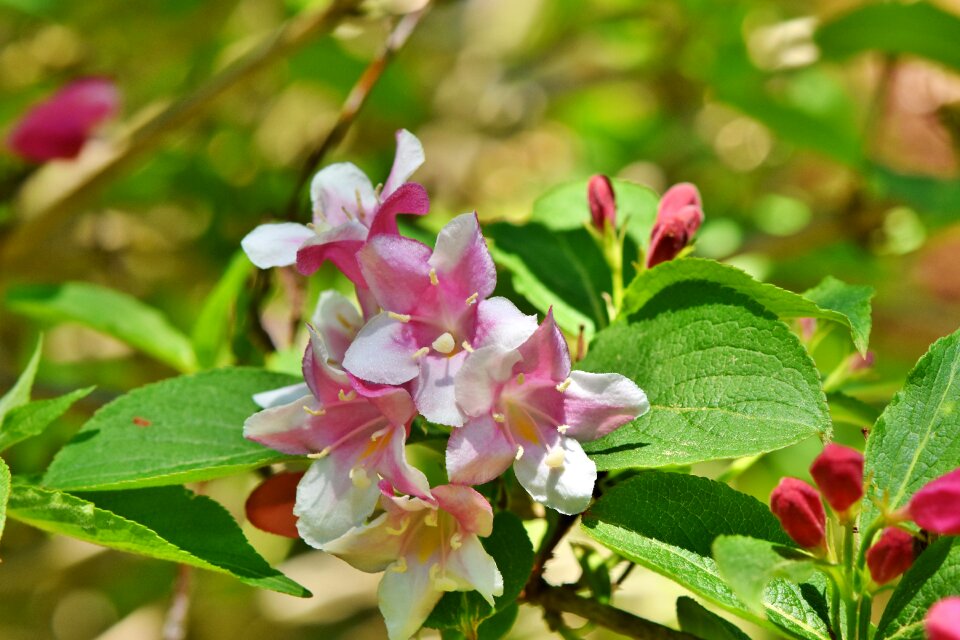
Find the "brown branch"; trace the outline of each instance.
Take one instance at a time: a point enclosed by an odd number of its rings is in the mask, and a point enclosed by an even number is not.
[[[187,124],[226,92],[277,60],[287,56],[316,38],[331,31],[360,4],[360,0],[335,0],[325,11],[304,13],[288,21],[273,35],[225,68],[188,96],[170,105],[127,136],[114,150],[77,183],[56,194],[29,214],[29,219],[10,235],[3,250],[3,263],[9,264],[33,251],[36,244],[60,229],[68,217],[112,179],[151,149],[157,146],[165,135]]]
[[[182,564],[178,566],[178,571],[172,599],[163,625],[161,634],[162,640],[184,640],[187,636],[187,617],[190,606],[190,588],[193,569],[187,565]]]
[[[578,516],[560,514],[556,524],[547,531],[537,551],[530,577],[527,582],[524,589],[528,597],[533,598],[537,597],[537,591],[546,584],[541,580],[546,564],[552,557],[555,549],[576,522]]]
[[[568,586],[556,587],[541,583],[535,595],[528,594],[524,597],[528,603],[538,605],[551,612],[564,612],[577,615],[624,636],[642,640],[698,640],[695,636],[659,624],[606,604],[578,595],[573,587]]]
[[[326,156],[343,138],[358,115],[389,63],[405,44],[431,5],[427,4],[423,8],[405,15],[397,23],[387,38],[382,49],[366,68],[351,89],[342,106],[336,122],[318,146],[305,159],[290,200],[286,208],[286,219],[292,221],[297,220],[300,209],[300,194],[312,175]]]

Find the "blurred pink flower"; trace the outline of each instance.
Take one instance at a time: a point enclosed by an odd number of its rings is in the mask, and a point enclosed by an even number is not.
[[[951,596],[942,599],[930,607],[925,619],[925,629],[928,640],[960,640],[960,596]]]
[[[606,175],[593,175],[588,184],[588,199],[591,215],[592,226],[602,233],[607,226],[614,228],[616,224],[616,208],[615,195],[611,182]]]
[[[661,198],[655,223],[651,232],[651,238],[646,261],[648,268],[673,259],[687,246],[704,220],[700,195],[696,187],[689,183],[680,183],[670,188]]]

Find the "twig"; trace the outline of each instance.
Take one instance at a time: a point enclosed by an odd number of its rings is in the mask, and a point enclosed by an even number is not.
[[[545,535],[537,551],[530,577],[525,587],[525,591],[530,598],[536,597],[536,591],[545,585],[542,578],[546,563],[551,558],[556,547],[562,540],[577,520],[577,516],[561,514],[556,523]]]
[[[211,105],[217,98],[278,59],[283,58],[316,38],[333,30],[344,17],[356,9],[361,0],[335,0],[326,10],[301,14],[286,23],[272,36],[224,69],[190,95],[172,104],[134,131],[106,158],[95,167],[78,183],[57,194],[30,214],[30,219],[15,230],[7,240],[3,253],[4,263],[8,264],[23,256],[32,254],[35,245],[62,227],[67,217],[137,158],[158,145],[164,135],[183,126]]]
[[[181,564],[178,568],[178,573],[172,599],[163,625],[161,634],[162,640],[184,640],[186,636],[186,623],[190,605],[190,588],[193,568],[187,565]]]
[[[541,583],[534,594],[528,593],[525,597],[527,602],[538,605],[550,611],[571,613],[577,615],[615,632],[631,638],[646,640],[697,640],[695,636],[667,627],[606,604],[578,595],[570,586],[556,587]]]
[[[286,208],[286,220],[295,221],[300,210],[300,194],[312,175],[326,156],[343,138],[365,104],[370,94],[389,63],[409,38],[431,5],[427,4],[423,8],[405,15],[397,23],[387,38],[382,49],[366,68],[351,89],[342,106],[336,122],[319,145],[305,159],[290,200]]]

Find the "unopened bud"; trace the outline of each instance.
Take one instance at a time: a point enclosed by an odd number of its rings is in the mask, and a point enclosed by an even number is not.
[[[928,611],[924,623],[927,640],[960,640],[960,596],[950,596],[937,601]]]
[[[681,183],[670,188],[660,200],[656,220],[652,230],[650,244],[647,254],[647,268],[673,259],[687,246],[702,223],[704,218],[699,193],[694,185],[687,183]]]
[[[866,560],[871,576],[876,583],[881,585],[891,581],[903,574],[912,564],[914,560],[914,538],[906,532],[893,526],[884,530],[877,542],[870,547],[866,554]]]
[[[858,450],[831,443],[826,446],[823,451],[813,462],[810,471],[825,500],[836,513],[843,513],[863,497],[863,475],[864,457]]]
[[[246,501],[245,510],[248,521],[259,529],[278,535],[293,538],[299,538],[297,527],[297,518],[293,513],[298,483],[305,473],[301,472],[289,472],[272,475],[255,488]]]
[[[908,510],[910,517],[918,526],[928,531],[944,535],[960,535],[960,467],[951,472],[932,481],[919,490],[913,497],[909,503]]]
[[[825,513],[818,493],[810,484],[795,478],[787,477],[782,479],[770,496],[770,511],[777,517],[787,534],[802,547],[811,548],[820,546],[824,539],[825,531]]]
[[[614,228],[616,223],[616,209],[615,196],[612,185],[608,177],[600,174],[592,176],[588,184],[588,199],[591,215],[592,225],[598,230],[602,232],[606,226]]]

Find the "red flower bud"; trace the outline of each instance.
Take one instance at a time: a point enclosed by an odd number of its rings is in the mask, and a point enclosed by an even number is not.
[[[588,200],[590,208],[592,225],[599,231],[603,231],[606,226],[615,227],[616,219],[616,203],[612,184],[607,176],[597,174],[592,176],[588,184]]]
[[[928,640],[960,640],[960,596],[951,596],[942,599],[930,607],[925,618],[925,629]]]
[[[932,481],[919,490],[913,497],[908,506],[908,511],[910,516],[918,526],[928,531],[944,535],[960,535],[960,467],[951,472]]]
[[[860,452],[851,448],[831,443],[826,446],[823,451],[813,462],[810,471],[825,500],[836,513],[843,513],[863,497],[863,475],[864,457]]]
[[[296,525],[298,519],[293,513],[296,497],[297,486],[304,473],[296,472],[294,473],[279,473],[268,478],[255,488],[246,501],[245,508],[247,519],[259,529],[278,535],[293,538],[300,538]]]
[[[36,105],[15,125],[6,142],[10,150],[28,160],[39,162],[60,158],[67,159],[76,157],[96,126],[116,113],[119,108],[120,97],[116,85],[108,78],[90,77],[76,80],[62,88],[47,100]]]
[[[866,554],[866,561],[872,577],[877,584],[884,584],[896,578],[905,572],[912,564],[914,560],[914,538],[903,530],[893,527],[884,530],[877,542],[870,547]]]
[[[796,478],[784,477],[772,493],[770,499],[770,508],[790,537],[800,545],[807,548],[817,547],[823,542],[825,533],[825,513],[818,493],[810,484]]]
[[[656,220],[651,233],[651,239],[647,254],[647,268],[651,267],[674,258],[688,244],[703,221],[704,216],[699,193],[694,185],[687,183],[681,183],[670,188],[663,196],[660,201]]]

